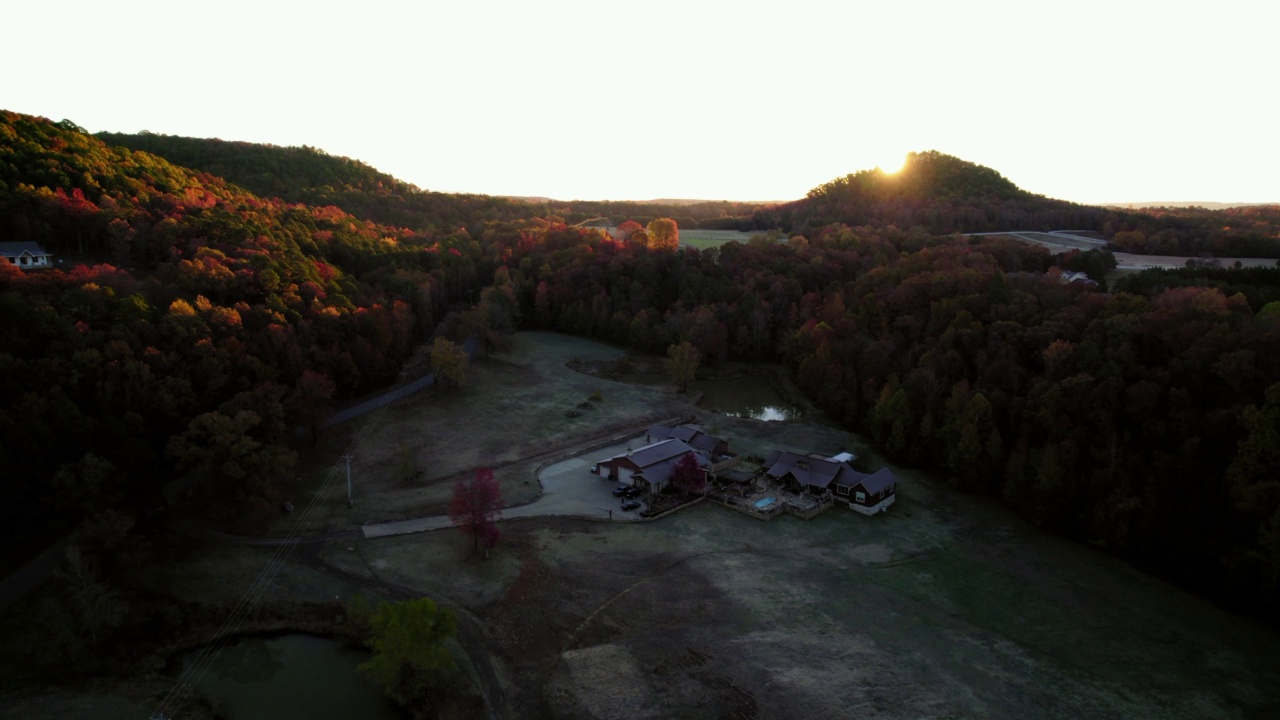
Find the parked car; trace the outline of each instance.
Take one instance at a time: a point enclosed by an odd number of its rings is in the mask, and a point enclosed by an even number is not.
[[[623,497],[627,496],[630,491],[631,493],[632,487],[630,486],[620,486],[612,491],[613,497]]]
[[[633,486],[624,491],[622,497],[625,497],[629,499],[633,499],[637,498],[645,492],[639,487]]]
[[[638,500],[628,499],[622,502],[621,507],[622,511],[629,511],[634,510],[640,508],[642,504]]]

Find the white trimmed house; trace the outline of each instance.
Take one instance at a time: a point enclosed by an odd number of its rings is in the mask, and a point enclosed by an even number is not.
[[[0,242],[0,256],[10,263],[19,267],[24,270],[48,268],[52,266],[52,255],[48,253],[36,243],[29,242]]]

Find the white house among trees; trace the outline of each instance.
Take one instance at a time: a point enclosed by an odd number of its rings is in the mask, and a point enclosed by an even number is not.
[[[32,269],[47,268],[52,266],[52,255],[48,253],[36,243],[29,242],[0,242],[0,256],[12,264],[17,266],[24,270]]]

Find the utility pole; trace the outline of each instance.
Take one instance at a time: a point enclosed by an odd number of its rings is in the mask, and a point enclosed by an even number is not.
[[[346,462],[348,501],[349,508],[353,508],[351,475],[350,463],[353,458],[350,454],[346,454],[342,457]]]

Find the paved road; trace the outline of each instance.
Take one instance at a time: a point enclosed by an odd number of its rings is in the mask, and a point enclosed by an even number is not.
[[[326,427],[333,426],[374,410],[385,405],[417,392],[432,384],[434,380],[433,372],[425,375],[395,390],[335,413],[326,423]],[[469,338],[463,344],[463,348],[469,359],[476,350],[477,342],[476,338]]]
[[[568,516],[621,521],[636,521],[644,507],[624,513],[620,507],[620,500],[611,494],[616,485],[591,473],[590,468],[597,461],[623,453],[630,447],[638,447],[645,442],[642,435],[630,440],[578,454],[573,457],[549,464],[539,471],[538,477],[543,493],[533,502],[503,510],[502,519],[539,516]],[[367,538],[413,533],[453,527],[449,516],[433,516],[362,526],[362,534]]]

